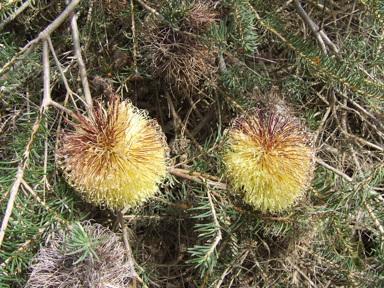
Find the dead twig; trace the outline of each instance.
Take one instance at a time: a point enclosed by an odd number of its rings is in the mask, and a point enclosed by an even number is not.
[[[87,109],[89,112],[92,107],[92,99],[88,81],[87,76],[85,65],[82,58],[81,51],[79,36],[78,28],[76,18],[72,10],[69,15],[71,24],[73,40],[74,53],[78,63],[81,79],[82,84],[84,91],[85,100],[87,104]]]

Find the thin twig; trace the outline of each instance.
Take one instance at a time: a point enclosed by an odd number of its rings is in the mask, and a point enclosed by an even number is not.
[[[329,115],[332,108],[331,106],[328,106],[327,110],[322,119],[319,125],[319,126],[315,132],[313,138],[313,143],[316,144],[317,140],[317,139],[322,128]]]
[[[78,122],[80,122],[80,120],[76,114],[76,113],[69,109],[56,102],[52,100],[50,103],[50,105],[60,110],[69,115]]]
[[[68,224],[66,221],[59,217],[57,213],[47,206],[47,205],[33,190],[23,178],[21,181],[21,183],[23,187],[21,188],[24,188],[35,198],[37,202],[43,206],[46,210],[47,211],[52,214],[52,217],[63,225],[67,226]]]
[[[329,260],[324,257],[317,254],[311,251],[304,247],[297,245],[295,247],[300,249],[306,252],[311,254],[320,260],[323,261],[328,264],[341,271],[342,272],[346,272],[349,279],[351,279],[351,276],[356,277],[369,282],[374,283],[376,282],[370,277],[364,277],[366,276],[362,274],[357,272],[352,272],[333,262]],[[383,281],[384,277],[380,277],[381,281],[382,279]]]
[[[319,30],[317,26],[313,21],[308,15],[301,5],[301,3],[297,0],[293,0],[294,4],[298,13],[303,20],[309,27],[314,35],[318,42],[322,52],[325,54],[327,54],[327,50],[323,40],[319,32]]]
[[[321,21],[319,25],[319,30],[323,30],[324,26],[325,15],[326,7],[326,1],[328,0],[324,0],[324,3],[322,11]]]
[[[265,272],[262,268],[257,260],[256,255],[254,255],[253,259],[255,263],[255,264],[261,272],[262,276],[267,283],[269,284],[268,287],[274,288],[274,286],[269,279],[269,278]]]
[[[228,102],[239,110],[242,114],[246,114],[246,111],[234,100],[225,92],[219,87],[216,85],[212,83],[211,83],[212,85],[211,86],[219,91],[219,92]]]
[[[72,31],[73,41],[74,52],[79,68],[81,80],[84,91],[85,100],[87,104],[87,110],[89,111],[92,107],[92,98],[89,86],[85,65],[82,58],[81,51],[79,36],[79,34],[76,17],[75,17],[73,10],[70,14],[70,19]]]
[[[202,118],[202,119],[197,126],[195,126],[191,132],[192,135],[195,136],[196,136],[205,125],[210,126],[207,124],[215,118],[215,108],[216,107],[212,106],[204,118]],[[198,111],[197,108],[196,110]]]
[[[316,158],[316,162],[321,165],[327,169],[328,169],[332,171],[336,174],[340,176],[344,179],[348,181],[349,182],[353,181],[353,179],[341,171],[333,167],[326,163],[321,159],[320,158]]]
[[[371,208],[368,203],[364,200],[363,203],[369,214],[373,221],[376,228],[381,234],[381,245],[384,245],[384,230],[382,226],[375,215],[374,214]]]
[[[332,88],[338,93],[338,94],[344,98],[346,98],[348,101],[350,103],[358,110],[363,113],[375,122],[377,126],[382,130],[380,131],[384,131],[384,126],[382,122],[377,119],[374,115],[369,112],[360,105],[354,101],[351,97],[349,97],[344,93],[335,87]],[[366,121],[369,122],[371,121]],[[377,127],[376,129],[378,129]]]
[[[7,122],[11,120],[13,121],[16,118],[20,115],[21,111],[22,110],[18,110],[16,113],[9,117],[2,123],[1,122],[0,131],[0,135],[2,134],[6,127]]]
[[[45,199],[45,193],[46,189],[50,190],[50,186],[49,182],[47,178],[47,172],[48,154],[48,139],[49,135],[48,130],[49,132],[48,126],[48,122],[45,122],[45,130],[46,136],[44,142],[44,157],[43,170],[44,174],[42,179],[41,181],[43,186],[44,194],[44,201]]]
[[[360,118],[362,122],[363,122],[369,126],[376,131],[379,136],[383,139],[384,139],[384,135],[382,131],[384,131],[378,129],[375,124],[374,124],[370,122],[373,122],[366,118],[366,115],[361,115],[359,111],[358,111],[353,108],[349,107],[345,104],[342,103],[338,101],[339,106],[342,108],[352,112],[356,114],[356,116]],[[378,139],[374,139],[372,140],[376,140]]]
[[[119,222],[122,229],[123,235],[123,239],[125,247],[127,251],[127,255],[130,267],[132,272],[135,276],[135,280],[136,279],[144,286],[142,287],[147,287],[145,283],[143,281],[137,274],[135,270],[134,261],[133,254],[132,256],[131,248],[129,243],[127,229],[124,219],[124,217],[121,211],[118,211],[117,213],[117,217]],[[136,283],[134,281],[132,287],[136,287]]]
[[[226,276],[227,275],[232,272],[231,270],[235,268],[235,263],[237,267],[241,266],[247,257],[250,251],[251,250],[246,250],[243,254],[239,260],[237,257],[234,257],[234,258],[228,266],[226,270],[222,273],[220,278],[218,282],[215,287],[218,288],[220,288]],[[227,238],[221,246],[219,251],[218,254],[227,243],[229,238]],[[207,273],[210,273],[209,269],[206,274],[207,276]],[[232,239],[232,240],[236,241],[233,239]]]
[[[139,220],[146,221],[147,219],[151,220],[153,219],[157,221],[160,220],[171,220],[182,221],[185,219],[174,218],[174,216],[170,216],[162,215],[158,216],[154,215],[155,216],[145,215],[124,215],[123,218],[129,220],[135,220],[133,221]],[[167,202],[168,206],[169,204],[177,206],[176,204],[169,203]],[[160,199],[159,197],[158,199]]]
[[[184,130],[186,135],[192,140],[199,151],[200,153],[204,153],[204,150],[194,137],[185,126],[178,115],[176,111],[171,98],[166,88],[165,89],[165,85],[163,85],[165,95],[167,99],[169,107],[170,107],[171,111],[173,117],[177,122],[183,129]]]
[[[51,105],[61,110],[60,116],[58,121],[59,125],[61,124],[63,117],[63,113],[66,113],[74,118],[78,121],[77,115],[70,110],[65,107],[68,101],[68,97],[71,96],[72,101],[73,99],[72,95],[74,94],[69,85],[65,76],[64,72],[58,59],[51,41],[50,37],[47,38],[51,53],[55,61],[57,67],[59,71],[65,87],[67,92],[66,95],[64,102],[64,106],[60,105],[61,104],[54,102],[56,101],[51,101]],[[55,152],[56,151],[57,151],[59,145],[59,141],[60,129],[57,129],[56,134]],[[84,101],[80,96],[79,98],[80,100],[84,102]],[[55,157],[57,161],[57,154],[55,154]]]
[[[187,164],[187,163],[197,159],[205,155],[207,155],[212,151],[220,147],[222,143],[218,144],[220,145],[216,145],[210,148],[209,150],[205,151],[202,153],[196,156],[179,163],[175,165],[174,164],[174,168],[176,168],[185,164]]]
[[[277,9],[275,13],[277,13],[275,14],[279,13],[293,1],[294,0],[289,0],[285,2],[282,6]]]
[[[171,167],[169,168],[168,169],[168,173],[187,180],[198,182],[203,182],[205,181],[209,186],[214,188],[216,189],[220,189],[225,190],[227,187],[226,183],[220,181],[220,179],[214,176],[209,175],[207,174],[191,171],[184,169],[179,169]]]
[[[313,282],[305,273],[300,270],[298,266],[293,263],[288,259],[288,260],[293,267],[294,267],[296,271],[298,271],[301,276],[309,283],[312,287],[317,288],[317,285],[314,283]]]
[[[317,9],[321,11],[325,11],[324,10],[326,11],[324,12],[331,13],[330,9],[328,8],[324,5],[316,2],[312,0],[306,0],[306,2],[309,2],[311,4]]]
[[[160,20],[164,19],[164,17],[159,13],[148,5],[143,1],[141,0],[137,0],[145,9],[152,13]]]
[[[137,67],[137,56],[136,37],[135,22],[134,9],[133,0],[130,1],[131,9],[131,25],[133,44],[133,55],[134,75],[135,86],[133,102],[134,105],[137,106],[137,93],[136,84],[137,78],[139,75]]]
[[[333,114],[334,118],[338,125],[338,127],[341,131],[344,136],[345,136],[347,140],[354,140],[355,142],[359,142],[362,144],[378,150],[383,152],[384,150],[384,148],[383,148],[368,141],[362,138],[355,135],[349,133],[346,129],[346,127],[343,127],[342,123],[340,123],[339,119],[337,116],[336,109],[334,105],[332,105]],[[334,94],[333,93],[332,97],[335,103],[336,102],[336,98]]]
[[[272,33],[282,41],[287,46],[294,51],[310,65],[321,71],[330,77],[336,80],[344,85],[353,91],[367,97],[381,100],[380,96],[371,95],[371,94],[363,90],[359,89],[359,88],[329,71],[329,70],[318,63],[315,62],[302,52],[299,50],[290,42],[275,29],[270,26],[265,22],[262,19],[257,11],[253,7],[251,4],[247,3],[246,5],[254,14],[256,19],[264,28]]]
[[[63,70],[55,52],[55,50],[52,44],[51,39],[52,38],[48,37],[48,42],[50,49],[52,55],[55,61],[57,67],[59,71],[65,87],[68,95],[69,93],[70,95],[74,94],[70,87],[66,78]],[[79,99],[83,101],[81,98]],[[66,104],[66,101],[65,102]]]
[[[323,53],[327,54],[326,48],[324,42],[326,42],[329,46],[332,51],[337,55],[337,58],[341,60],[341,56],[339,54],[339,50],[338,48],[326,34],[322,28],[322,22],[320,25],[320,29],[308,15],[301,5],[299,1],[298,0],[294,0],[294,3],[298,13],[305,23],[307,24],[314,34],[315,37],[319,43],[322,51],[323,51]],[[324,8],[323,10],[323,14],[325,12]]]

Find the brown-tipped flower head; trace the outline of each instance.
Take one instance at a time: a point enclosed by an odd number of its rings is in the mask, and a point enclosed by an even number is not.
[[[243,200],[257,209],[264,211],[280,211],[292,204],[294,200],[304,193],[310,182],[314,168],[314,149],[310,144],[312,137],[305,129],[304,125],[299,124],[297,118],[273,111],[252,110],[247,116],[242,116],[234,120],[229,136],[228,145],[223,156],[226,167],[227,177],[235,191],[244,191]]]
[[[157,184],[165,175],[168,150],[165,138],[156,120],[152,120],[147,117],[146,113],[133,107],[130,102],[120,100],[116,95],[110,99],[107,109],[103,108],[102,103],[96,100],[88,118],[78,114],[79,123],[68,122],[74,127],[75,131],[64,133],[61,138],[62,146],[57,153],[66,181],[88,201],[96,205],[119,209],[137,204],[154,194],[158,189]]]
[[[212,6],[209,2],[203,1],[188,2],[184,0],[182,10],[186,11],[184,17],[178,21],[179,29],[175,30],[163,21],[147,21],[144,25],[143,30],[144,36],[143,48],[148,49],[152,60],[150,66],[153,77],[163,79],[167,82],[176,86],[176,87],[183,86],[197,85],[200,80],[204,79],[204,75],[214,74],[217,69],[214,64],[217,54],[217,48],[213,45],[208,48],[203,45],[197,40],[190,36],[192,32],[197,33],[202,32],[219,19],[219,13],[212,11]]]

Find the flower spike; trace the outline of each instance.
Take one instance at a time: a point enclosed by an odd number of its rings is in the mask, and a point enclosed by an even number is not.
[[[129,205],[133,206],[143,201],[155,193],[158,189],[157,185],[166,174],[168,151],[165,136],[156,120],[149,119],[145,112],[137,109],[129,101],[120,101],[119,96],[113,95],[110,99],[107,109],[103,108],[102,102],[95,101],[89,117],[78,115],[79,123],[68,122],[74,127],[75,131],[65,132],[61,137],[62,146],[58,151],[58,159],[64,175],[68,183],[88,201],[94,204],[112,208],[121,209]]]
[[[240,117],[234,120],[229,135],[228,145],[224,152],[223,159],[225,163],[228,179],[235,191],[244,191],[243,200],[257,209],[264,211],[281,211],[293,203],[297,198],[303,194],[308,187],[314,171],[315,152],[311,144],[312,135],[306,131],[305,126],[300,124],[295,117],[273,111],[254,109],[248,115]]]

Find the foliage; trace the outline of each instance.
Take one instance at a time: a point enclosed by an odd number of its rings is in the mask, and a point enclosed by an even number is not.
[[[77,222],[63,230],[59,230],[49,235],[46,245],[33,257],[30,268],[31,273],[26,286],[29,288],[46,286],[48,282],[50,287],[83,287],[87,285],[93,287],[107,286],[122,287],[127,286],[133,274],[130,269],[129,260],[125,256],[125,252],[122,244],[118,236],[106,228],[98,224],[93,224],[87,221],[81,223]]]
[[[0,287],[25,286],[31,274],[31,262],[52,239],[52,235],[65,235],[73,240],[71,245],[59,245],[61,253],[70,248],[77,265],[88,261],[94,264],[102,257],[96,251],[104,238],[89,236],[88,230],[76,224],[83,219],[92,219],[100,225],[118,233],[114,211],[104,210],[82,201],[67,183],[57,159],[57,152],[62,146],[60,134],[68,128],[68,120],[76,122],[74,114],[88,117],[93,98],[107,101],[114,92],[155,118],[166,136],[172,160],[167,175],[156,195],[141,205],[126,208],[124,218],[130,229],[130,238],[136,270],[144,282],[136,285],[155,287],[286,287],[291,286],[378,287],[383,285],[384,245],[383,174],[384,130],[383,103],[384,81],[383,64],[384,2],[379,0],[339,1],[241,1],[142,1],[79,1],[71,14],[56,22],[65,11],[64,1],[12,1],[0,2],[0,206],[4,231],[0,254]],[[280,212],[259,211],[243,202],[240,183],[235,194],[226,178],[223,153],[228,148],[227,133],[233,120],[252,107],[283,112],[296,118],[312,132],[317,164],[311,186],[296,204]],[[52,23],[59,23],[48,34],[40,33]],[[120,285],[129,285],[125,277]]]

